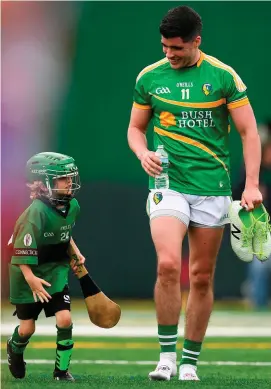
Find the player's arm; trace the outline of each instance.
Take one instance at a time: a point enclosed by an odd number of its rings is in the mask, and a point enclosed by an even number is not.
[[[11,265],[15,265],[19,267],[23,274],[26,281],[31,289],[33,293],[33,297],[36,302],[39,300],[43,303],[44,301],[48,302],[51,297],[49,293],[44,289],[43,285],[51,286],[48,282],[38,277],[37,278],[30,267],[33,266],[38,265],[38,252],[35,229],[35,226],[28,222],[26,222],[15,227],[15,232],[8,244],[12,247]]]
[[[242,140],[245,165],[246,169],[246,178],[245,187],[242,195],[241,204],[243,206],[247,206],[248,210],[252,210],[255,206],[257,207],[262,201],[262,196],[259,190],[259,173],[261,158],[261,153],[260,140],[258,134],[256,122],[253,111],[248,99],[246,91],[247,88],[237,73],[232,69],[223,73],[223,87],[227,103],[227,107],[230,115]]]
[[[141,162],[141,164],[146,173],[154,177],[158,174],[159,175],[162,169],[160,166],[161,163],[159,158],[155,154],[153,151],[149,151],[147,147],[147,140],[146,135],[147,127],[152,115],[151,109],[144,109],[133,107],[131,113],[130,121],[128,129],[128,143],[131,149],[136,155]]]
[[[131,149],[140,161],[143,168],[147,174],[153,176],[161,173],[160,160],[153,151],[148,150],[146,134],[148,125],[152,117],[153,111],[152,113],[151,98],[149,92],[148,94],[151,82],[151,74],[143,74],[141,72],[137,78],[134,93],[133,103],[127,137],[128,137],[128,143]]]
[[[259,174],[261,159],[261,145],[256,122],[254,114],[251,105],[247,104],[238,108],[232,109],[230,110],[230,114],[237,130],[240,134],[243,146],[244,157],[246,168],[246,186],[259,186]]]
[[[69,254],[72,259],[71,262],[71,266],[72,270],[76,273],[78,269],[78,265],[81,265],[85,263],[85,258],[81,253],[78,247],[74,241],[72,237],[70,240],[70,245],[68,250]]]
[[[131,149],[136,155],[140,159],[142,155],[148,151],[146,133],[148,124],[151,119],[152,113],[151,109],[143,109],[133,106],[132,108],[128,130],[128,143]]]
[[[249,210],[252,210],[255,206],[257,207],[262,201],[262,196],[259,190],[259,175],[261,160],[261,144],[258,132],[255,117],[251,106],[248,102],[248,104],[235,108],[229,109],[229,112],[237,130],[240,134],[243,146],[243,150],[246,172],[246,177],[245,188],[242,196],[241,205],[243,206],[247,205]]]
[[[148,92],[149,88],[150,82],[148,75],[142,76],[140,73],[136,80],[136,84],[134,90],[133,102],[133,106],[131,112],[130,121],[128,129],[128,143],[131,149],[136,155],[140,160],[145,153],[148,152],[146,133],[147,132],[147,128],[152,116],[152,109],[150,96]]]
[[[33,293],[33,296],[36,303],[39,299],[43,304],[44,300],[45,302],[49,302],[49,299],[51,299],[51,297],[49,293],[44,289],[43,285],[50,287],[52,285],[51,284],[44,280],[40,278],[35,276],[30,266],[28,265],[19,265],[20,268],[23,274],[26,281],[29,285]]]

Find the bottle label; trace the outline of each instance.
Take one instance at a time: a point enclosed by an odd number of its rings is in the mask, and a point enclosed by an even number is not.
[[[161,163],[165,164],[169,164],[167,163],[169,162],[167,157],[161,157],[160,159]]]

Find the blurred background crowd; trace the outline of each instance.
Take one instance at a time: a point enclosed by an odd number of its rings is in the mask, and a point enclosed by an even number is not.
[[[248,88],[248,94],[258,122],[263,149],[260,181],[266,207],[271,213],[271,116],[270,112],[271,68],[271,55],[263,38],[271,34],[271,2],[239,2],[70,2],[2,2],[2,206],[2,297],[8,298],[8,260],[5,249],[17,217],[29,203],[29,195],[25,185],[24,168],[26,160],[36,153],[43,151],[55,151],[73,155],[80,170],[82,188],[78,198],[81,205],[81,215],[74,237],[88,261],[88,267],[96,280],[110,296],[127,299],[152,299],[155,276],[155,255],[151,240],[145,208],[147,193],[147,177],[128,147],[126,136],[136,75],[146,66],[162,58],[159,30],[159,22],[168,9],[181,4],[191,5],[202,17],[204,24],[202,50],[230,65],[238,72]],[[261,310],[268,306],[271,293],[270,286],[271,260],[263,264],[255,259],[251,264],[243,263],[236,258],[229,244],[229,230],[227,227],[218,261],[215,285],[216,300],[245,300],[253,307]],[[238,133],[232,128],[230,136],[231,143],[233,198],[240,199],[244,184],[244,171],[241,144]],[[187,267],[188,249],[186,244],[184,251],[183,286],[188,288],[188,274]],[[75,297],[80,294],[78,283],[71,279],[72,293]]]

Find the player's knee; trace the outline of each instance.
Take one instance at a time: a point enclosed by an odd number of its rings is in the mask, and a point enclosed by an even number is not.
[[[26,323],[20,324],[19,330],[18,330],[20,337],[29,337],[33,335],[35,331],[35,322],[28,322],[30,323]]]
[[[208,291],[212,287],[213,283],[213,277],[211,272],[205,271],[193,270],[193,268],[190,274],[190,283],[191,287],[200,291],[204,293]]]
[[[180,278],[181,265],[180,267],[180,265],[181,261],[179,257],[173,255],[169,255],[169,256],[159,258],[158,269],[158,275],[161,281],[172,282],[179,282]]]
[[[58,312],[58,315],[56,315],[56,323],[59,328],[67,328],[71,326],[72,322],[71,316],[69,311],[65,312]]]

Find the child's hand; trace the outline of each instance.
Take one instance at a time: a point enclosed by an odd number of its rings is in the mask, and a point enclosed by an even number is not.
[[[71,268],[75,274],[76,274],[78,270],[78,266],[82,265],[84,264],[86,259],[85,258],[81,253],[80,253],[76,255],[77,259],[78,260],[72,260],[71,264]]]
[[[49,302],[49,299],[51,299],[51,297],[49,293],[44,289],[43,284],[47,286],[51,286],[51,284],[50,284],[46,281],[33,275],[26,279],[33,293],[33,296],[36,303],[39,299],[43,304],[45,300],[45,302]]]

